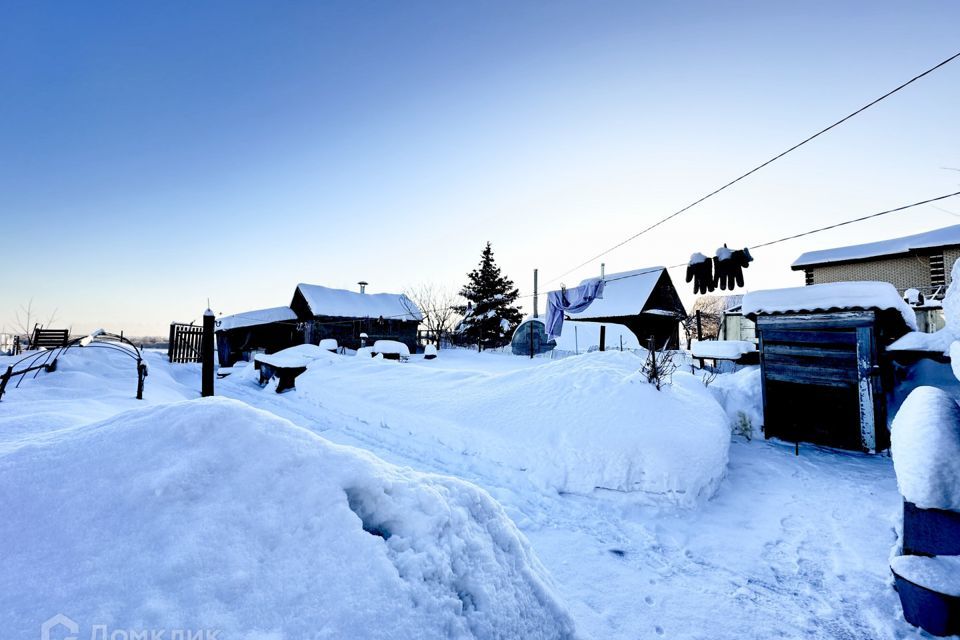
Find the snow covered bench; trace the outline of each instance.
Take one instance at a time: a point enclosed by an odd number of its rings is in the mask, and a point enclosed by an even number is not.
[[[295,379],[306,370],[309,364],[319,359],[332,357],[331,352],[320,346],[309,344],[305,344],[288,348],[272,354],[259,354],[255,356],[255,361],[260,373],[259,382],[261,386],[265,386],[272,378],[276,377],[278,381],[276,392],[280,393],[295,388]]]
[[[728,361],[737,364],[759,364],[759,353],[754,343],[749,341],[733,340],[700,340],[693,343],[691,347],[691,354],[696,358],[713,360],[715,366],[720,361]]]
[[[384,359],[392,360],[407,361],[410,355],[410,351],[406,344],[397,341],[387,340],[377,340],[372,349],[372,356],[382,355]]]

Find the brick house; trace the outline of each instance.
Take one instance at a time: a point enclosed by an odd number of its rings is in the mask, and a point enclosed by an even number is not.
[[[928,298],[942,298],[951,279],[951,268],[960,255],[960,224],[914,235],[877,242],[808,252],[801,255],[791,266],[793,270],[804,271],[807,285],[848,281],[884,281],[893,284],[902,295],[906,289],[916,288]]]

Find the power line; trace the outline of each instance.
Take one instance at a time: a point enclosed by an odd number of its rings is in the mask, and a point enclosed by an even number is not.
[[[957,58],[960,57],[960,51],[951,56],[870,102],[773,157],[673,213],[663,218],[622,241],[571,269],[548,281],[547,285],[583,267],[632,241],[668,221],[676,217],[783,157],[866,110]]]

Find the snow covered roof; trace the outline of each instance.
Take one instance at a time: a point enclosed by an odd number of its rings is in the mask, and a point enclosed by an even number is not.
[[[244,327],[262,325],[282,321],[297,320],[296,315],[290,307],[284,306],[249,311],[227,316],[223,316],[218,319],[216,325],[216,331],[222,331]]]
[[[805,267],[827,263],[843,262],[867,259],[876,257],[908,253],[913,250],[954,245],[960,245],[960,224],[913,235],[881,241],[822,250],[806,252],[793,262],[790,268],[797,270]]]
[[[636,315],[644,311],[648,301],[653,293],[661,276],[665,271],[664,267],[658,266],[605,275],[603,298],[596,300],[584,311],[570,315],[578,319],[603,318]],[[589,278],[580,283],[584,284],[596,278]]]
[[[357,292],[301,283],[297,287],[307,304],[312,315],[353,318],[379,318],[422,321],[422,315],[416,304],[403,294],[382,293],[374,294]]]
[[[864,281],[829,283],[798,287],[757,291],[744,295],[742,307],[744,315],[795,313],[822,311],[875,309],[880,310],[892,309],[899,311],[907,326],[913,330],[917,330],[916,317],[915,312],[906,304],[892,284],[885,282]]]

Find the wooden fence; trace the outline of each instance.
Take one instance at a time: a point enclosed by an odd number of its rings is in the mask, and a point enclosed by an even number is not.
[[[203,332],[203,327],[198,325],[175,323],[171,323],[170,328],[168,351],[168,358],[171,363],[201,363],[201,344]]]

